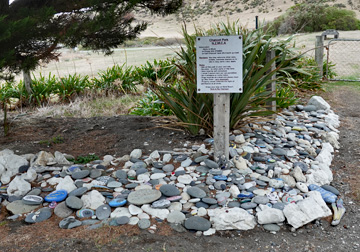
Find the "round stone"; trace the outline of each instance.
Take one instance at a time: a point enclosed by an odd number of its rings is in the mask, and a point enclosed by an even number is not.
[[[63,202],[59,203],[55,208],[54,211],[55,215],[61,218],[65,218],[69,216],[73,213],[73,210],[68,207],[67,207],[65,202]]]
[[[95,179],[101,176],[102,175],[102,171],[98,169],[91,169],[90,173],[89,177]]]
[[[117,170],[115,174],[115,176],[119,179],[127,179],[127,173],[125,171],[121,170]]]
[[[267,196],[255,196],[252,200],[253,202],[257,204],[261,204],[265,205],[265,204],[269,203],[269,200]]]
[[[81,196],[86,192],[87,192],[88,189],[85,187],[80,187],[76,189],[75,189],[69,193],[69,196],[74,196],[78,197]]]
[[[219,165],[215,162],[209,159],[205,159],[204,162],[205,163],[207,167],[214,169],[218,169],[219,167]]]
[[[36,223],[44,221],[48,219],[52,216],[52,211],[50,208],[44,207],[46,208],[42,208],[39,210],[26,216],[25,221],[25,222],[30,223]]]
[[[226,182],[224,181],[216,181],[214,184],[215,189],[220,190],[225,190],[223,189],[225,185],[225,189],[226,187]]]
[[[200,173],[206,174],[207,173],[210,171],[210,168],[203,166],[197,166],[195,170]]]
[[[122,183],[121,183],[117,181],[110,181],[107,185],[107,187],[112,188],[117,188],[122,186]]]
[[[151,206],[151,207],[157,209],[161,209],[168,208],[170,206],[171,202],[169,200],[165,199],[160,199],[162,200],[154,201]]]
[[[130,218],[126,216],[122,216],[118,218],[116,218],[116,221],[119,226],[120,225],[124,225],[129,223],[130,219]]]
[[[198,202],[194,205],[198,208],[202,208],[200,207],[207,209],[209,208],[209,205],[205,203],[200,201],[201,202]]]
[[[82,222],[76,219],[72,216],[70,216],[66,218],[61,221],[60,220],[59,226],[60,228],[65,229],[69,229],[77,227],[82,225]]]
[[[186,229],[190,230],[203,231],[207,231],[211,226],[211,222],[206,219],[198,216],[194,216],[189,218],[185,221],[184,225]]]
[[[27,195],[22,198],[23,203],[29,205],[40,205],[43,201],[44,199],[42,197],[34,195]]]
[[[90,172],[89,170],[79,170],[81,171],[77,171],[71,174],[71,177],[74,179],[82,179],[88,176],[89,176]]]
[[[227,207],[232,208],[236,207],[240,207],[241,203],[240,205],[240,202],[236,201],[232,201],[228,203],[227,206]]]
[[[140,219],[138,223],[138,227],[141,229],[145,229],[149,228],[151,224],[149,219]]]
[[[263,228],[268,231],[271,232],[278,232],[280,230],[280,226],[276,224],[266,224],[262,226],[264,227]]]
[[[143,189],[135,191],[134,191],[129,194],[128,199],[129,203],[132,204],[137,205],[141,205],[151,203],[159,199],[161,196],[162,195],[160,191],[152,189]]]
[[[210,205],[214,205],[217,204],[217,200],[213,198],[202,198],[201,200],[205,203]]]
[[[206,196],[206,192],[198,187],[191,187],[187,189],[187,192],[191,197],[196,198],[204,198]]]
[[[242,208],[245,209],[251,209],[256,208],[257,204],[252,202],[245,202],[247,203],[243,203],[239,206]]]
[[[165,184],[161,186],[159,190],[160,190],[161,193],[165,196],[169,197],[176,196],[180,195],[180,191],[179,190],[176,186],[167,184]]]
[[[298,167],[300,167],[302,171],[306,173],[308,169],[308,167],[305,163],[301,162],[295,162],[293,166],[295,167],[293,168]]]
[[[80,209],[82,210],[78,210],[76,213],[76,216],[79,218],[92,218],[90,217],[94,216],[95,212],[91,209]]]
[[[100,206],[96,209],[95,215],[96,214],[97,219],[102,220],[109,218],[111,213],[111,209],[109,205],[105,204],[104,204]]]
[[[285,208],[286,204],[281,202],[276,202],[278,203],[273,204],[273,208],[277,209],[282,210]]]
[[[285,156],[287,153],[287,151],[281,148],[274,148],[271,153],[278,156]]]
[[[174,169],[174,165],[170,164],[168,164],[162,167],[162,169],[163,171],[168,172],[172,172]]]
[[[72,209],[81,209],[83,206],[83,201],[79,198],[75,196],[69,196],[66,200],[65,202],[68,207]]]
[[[186,215],[181,212],[176,210],[169,213],[169,214],[167,218],[167,221],[170,223],[183,223],[183,221],[184,221],[186,217],[184,216]]]
[[[131,167],[131,169],[136,171],[136,170],[140,169],[145,168],[147,167],[146,163],[145,163],[141,161],[134,163]]]

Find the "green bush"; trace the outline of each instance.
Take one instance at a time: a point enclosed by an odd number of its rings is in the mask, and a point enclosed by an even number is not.
[[[130,114],[138,115],[143,116],[167,116],[172,115],[172,112],[169,108],[163,101],[159,100],[158,96],[153,92],[150,89],[149,91],[145,93],[145,97],[141,99],[137,102],[136,106],[130,109]]]
[[[135,79],[140,83],[146,85],[160,80],[164,82],[171,82],[175,80],[176,78],[176,72],[174,72],[174,69],[175,59],[159,60],[155,59],[153,63],[147,61],[146,64],[139,66],[141,67],[136,67],[136,74]]]
[[[67,101],[71,100],[72,97],[76,95],[80,95],[84,90],[90,86],[89,78],[86,74],[86,76],[81,76],[77,74],[73,74],[75,75],[70,75],[63,77],[62,77],[56,82],[55,86],[55,90],[54,92],[60,96],[63,101]]]
[[[179,60],[176,64],[178,71],[185,77],[178,81],[176,85],[157,85],[155,82],[151,87],[155,94],[163,101],[167,104],[179,121],[179,124],[193,134],[197,134],[201,128],[205,129],[210,135],[213,131],[213,94],[198,94],[196,88],[196,53],[195,40],[196,36],[233,35],[243,35],[243,93],[235,94],[231,94],[230,127],[235,127],[241,122],[243,118],[250,116],[255,116],[270,115],[272,111],[267,110],[265,104],[273,99],[271,93],[264,88],[271,81],[271,77],[277,72],[282,71],[287,71],[283,67],[288,65],[293,56],[288,46],[288,41],[284,41],[273,43],[269,35],[263,33],[261,29],[250,31],[240,26],[238,22],[231,23],[222,23],[214,25],[210,30],[205,31],[197,29],[195,34],[191,35],[187,33],[186,29],[183,29],[183,33],[186,47],[182,47],[178,53]],[[268,50],[275,50],[277,56],[269,62],[266,62],[266,55]],[[271,72],[271,64],[276,61],[277,68]]]
[[[99,78],[95,78],[92,80],[95,88],[99,90],[103,91],[107,94],[112,93],[127,93],[136,91],[135,83],[136,79],[136,73],[132,66],[128,67],[124,64],[120,66],[116,65],[108,69],[99,73]]]
[[[284,14],[277,18],[266,26],[266,29],[273,34],[293,34],[299,32],[313,32],[322,31],[328,29],[345,30],[343,31],[352,30],[357,30],[360,26],[360,20],[357,19],[354,11],[339,8],[317,3],[313,3],[311,4],[299,4],[292,7]]]
[[[47,102],[51,94],[56,93],[56,85],[58,80],[56,79],[55,75],[51,75],[49,72],[49,76],[47,78],[41,74],[39,78],[33,77],[32,81],[31,86],[33,93],[29,95],[28,100],[31,104],[36,104],[39,106]],[[18,85],[23,86],[22,80]]]

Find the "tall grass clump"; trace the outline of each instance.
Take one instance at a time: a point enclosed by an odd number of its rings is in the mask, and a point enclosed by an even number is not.
[[[289,67],[289,63],[294,59],[294,53],[288,48],[289,41],[273,42],[270,35],[266,34],[260,29],[251,31],[243,27],[237,22],[215,24],[208,30],[195,29],[195,34],[190,35],[184,27],[183,32],[185,46],[181,47],[178,53],[178,60],[175,64],[179,73],[184,77],[174,84],[160,85],[154,82],[151,87],[153,91],[172,111],[179,121],[179,125],[183,126],[186,129],[192,134],[197,134],[201,128],[205,129],[210,135],[213,130],[213,94],[198,94],[196,88],[196,51],[195,40],[197,36],[232,35],[242,35],[243,39],[243,93],[231,94],[230,127],[234,129],[245,117],[254,116],[264,116],[273,113],[266,109],[265,103],[278,98],[272,98],[272,93],[265,88],[272,80],[270,78],[280,71],[286,72]],[[277,56],[268,62],[266,62],[266,55],[268,50],[275,50]],[[276,61],[276,66],[275,70],[271,70],[271,65]],[[291,69],[296,69],[292,65]]]
[[[292,34],[300,32],[314,32],[323,31],[327,29],[334,29],[346,31],[351,30],[358,30],[360,27],[360,20],[357,19],[354,11],[343,9],[336,7],[318,3],[308,3],[304,4],[298,4],[288,9],[286,13],[275,19],[273,22],[268,24],[266,28],[267,29],[274,34]]]

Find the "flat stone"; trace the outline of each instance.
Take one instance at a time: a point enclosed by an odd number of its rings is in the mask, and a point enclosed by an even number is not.
[[[109,218],[111,213],[111,209],[109,205],[105,204],[104,204],[100,206],[96,209],[95,215],[96,214],[97,219],[102,220]]]
[[[16,200],[6,205],[6,209],[10,212],[15,215],[17,214],[21,214],[28,213],[38,208],[40,206],[36,205],[27,205],[21,200]]]
[[[110,181],[107,185],[107,187],[111,188],[115,188],[122,187],[122,183],[121,183],[117,181]]]
[[[40,205],[43,201],[44,199],[42,197],[34,195],[27,195],[22,198],[23,203],[29,205]]]
[[[186,220],[185,221],[184,225],[186,229],[191,230],[202,231],[206,231],[211,227],[211,223],[207,219],[200,217],[196,216],[192,216],[194,217],[191,217]]]
[[[213,205],[217,204],[217,200],[213,198],[203,198],[201,199],[204,203],[208,204]]]
[[[175,186],[173,185],[165,184],[161,186],[159,190],[160,190],[161,193],[165,196],[169,197],[176,196],[180,195],[180,190]]]
[[[124,225],[129,223],[130,219],[130,218],[126,216],[122,216],[118,218],[116,218],[116,221],[119,226],[120,225]]]
[[[66,204],[69,208],[77,210],[82,208],[83,206],[83,201],[79,198],[75,196],[71,196],[67,197],[67,198],[65,202]]]
[[[89,177],[95,179],[101,176],[102,175],[102,171],[99,169],[92,169],[91,168]]]
[[[184,175],[182,175],[178,176],[178,182],[186,185],[190,184],[193,180],[193,179],[190,175],[186,174]]]
[[[286,150],[279,148],[274,148],[271,152],[272,154],[280,156],[285,156],[287,152],[286,151]]]
[[[168,208],[170,206],[171,202],[169,200],[165,199],[161,199],[161,200],[154,201],[151,206],[153,208],[161,209]]]
[[[90,172],[89,170],[80,170],[82,171],[77,171],[71,174],[71,177],[74,179],[82,179],[88,176],[89,176]]]
[[[209,172],[210,170],[210,168],[203,166],[198,166],[194,169],[198,172],[201,173],[205,173],[205,174]]]
[[[175,165],[169,164],[165,165],[162,167],[163,172],[164,171],[167,172],[171,172],[175,169],[174,166]]]
[[[115,176],[119,179],[127,179],[127,173],[125,171],[121,170],[117,170],[115,174]]]
[[[82,210],[78,210],[76,213],[76,216],[79,218],[92,218],[95,214],[95,212],[91,209],[80,209]]]
[[[196,198],[202,198],[206,197],[206,192],[198,187],[191,187],[187,189],[187,192],[191,197]]]
[[[255,228],[256,224],[256,221],[254,216],[243,209],[234,207],[235,208],[224,208],[208,209],[208,215],[212,224],[212,228],[219,230],[230,230],[234,229],[241,230],[247,230]]]
[[[245,202],[247,203],[243,203],[239,206],[242,208],[247,210],[248,209],[252,209],[257,207],[257,204],[253,202]]]
[[[82,222],[76,219],[72,216],[70,216],[60,221],[59,226],[60,228],[65,229],[71,229],[82,225]]]
[[[280,231],[280,226],[276,224],[266,224],[262,226],[264,227],[263,228],[267,231],[272,232],[276,232]]]
[[[167,221],[170,223],[179,223],[179,224],[183,223],[186,218],[185,214],[181,213],[183,212],[177,211],[172,211],[174,212],[170,212],[167,218]]]
[[[205,159],[204,162],[206,165],[207,166],[212,169],[218,169],[219,167],[219,165],[215,162],[209,159]]]
[[[151,220],[145,219],[140,219],[138,223],[138,227],[141,229],[145,229],[149,228],[151,224],[150,221]]]
[[[154,202],[154,201],[158,200],[161,196],[161,192],[157,190],[151,189],[142,189],[140,190],[134,191],[129,194],[128,198],[128,202],[131,204],[137,205],[141,205]]]
[[[86,193],[88,189],[85,187],[80,187],[70,192],[68,196],[74,196],[78,197],[81,196]]]
[[[265,204],[269,203],[269,200],[267,196],[255,196],[252,200],[253,202],[257,204],[261,204],[265,205]]]
[[[322,185],[321,187],[327,191],[329,191],[338,196],[340,193],[336,188],[330,185]]]
[[[36,223],[44,221],[48,219],[52,216],[52,211],[50,208],[44,207],[46,208],[42,208],[39,210],[26,216],[25,221],[25,222],[30,223]]]
[[[65,202],[62,202],[58,204],[57,205],[54,210],[54,214],[59,217],[61,218],[65,218],[69,216],[73,213],[73,210],[68,207],[67,206]]]

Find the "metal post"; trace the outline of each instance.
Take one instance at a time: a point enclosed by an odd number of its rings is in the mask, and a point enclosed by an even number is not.
[[[319,75],[322,80],[323,74],[323,61],[324,49],[323,36],[316,36],[315,54],[315,61],[317,62],[319,70]]]
[[[271,78],[272,81],[266,86],[267,91],[269,91],[273,94],[271,96],[275,98],[276,98],[276,76],[274,73]],[[269,51],[267,51],[266,58],[266,62],[268,62],[275,58],[275,51],[273,50]],[[267,104],[268,109],[274,111],[276,111],[276,101],[269,101]],[[274,61],[271,66],[271,68],[268,72],[274,71],[276,67],[275,61]]]
[[[229,158],[229,146],[230,110],[230,93],[215,93],[214,96],[214,127],[214,158],[216,159],[224,155],[227,161]]]
[[[258,29],[258,16],[255,16],[255,29]]]

